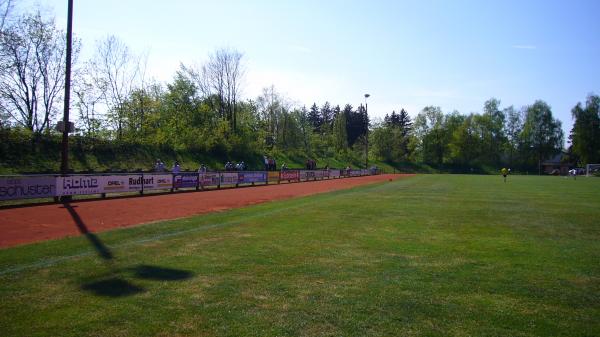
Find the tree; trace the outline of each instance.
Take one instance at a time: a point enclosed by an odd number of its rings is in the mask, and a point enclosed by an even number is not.
[[[209,101],[211,107],[220,117],[229,121],[231,128],[235,133],[237,129],[237,119],[236,106],[241,95],[243,77],[245,74],[245,69],[242,63],[243,54],[235,49],[221,48],[210,54],[207,61],[199,68],[181,66],[194,81],[204,98],[211,98]]]
[[[477,124],[477,115],[471,114],[465,117],[463,121],[452,133],[452,139],[450,144],[451,156],[453,161],[458,164],[465,165],[471,165],[481,154],[481,146],[482,140],[479,128]]]
[[[347,122],[347,116],[352,109],[351,105],[346,105],[343,111],[338,111],[340,110],[336,108],[337,112],[334,116],[333,137],[334,143],[334,148],[339,152],[345,152],[348,147]]]
[[[323,133],[330,133],[332,129],[333,125],[333,111],[329,102],[325,102],[325,103],[321,108],[321,109],[320,113],[322,122],[321,131]]]
[[[417,116],[414,123],[414,128],[415,134],[419,142],[418,151],[420,152],[423,162],[442,164],[444,156],[447,150],[447,135],[444,129],[444,116],[440,107],[428,106],[423,109]]]
[[[483,161],[492,164],[498,164],[502,153],[502,149],[506,141],[506,137],[504,133],[505,114],[500,109],[500,100],[492,98],[484,103],[484,114],[476,119],[481,126],[482,145],[485,151],[481,153]]]
[[[572,110],[572,116],[575,120],[571,133],[572,152],[581,160],[582,164],[596,163],[600,162],[600,96],[594,95],[589,95],[584,108],[579,102]]]
[[[265,134],[265,144],[269,147],[276,145],[280,125],[279,121],[282,110],[284,106],[284,98],[278,93],[273,85],[263,89],[262,95],[258,97],[256,102],[258,111]]]
[[[561,128],[561,122],[553,118],[550,106],[544,101],[538,100],[533,105],[526,107],[526,113],[522,131],[520,135],[521,140],[522,152],[529,153],[530,165],[537,164],[530,159],[536,158],[538,166],[544,160],[561,151],[563,147],[563,132]]]
[[[75,101],[74,106],[78,111],[78,115],[79,119],[78,123],[83,131],[85,135],[93,138],[97,136],[99,131],[102,126],[102,120],[99,115],[98,107],[102,99],[102,93],[97,90],[90,78],[81,73],[80,72],[78,81],[77,79],[72,87]]]
[[[11,0],[0,0],[0,31],[4,30],[5,25],[9,24],[11,21],[12,13],[14,9],[14,2]]]
[[[116,130],[117,139],[123,138],[123,130],[127,122],[126,118],[125,103],[135,88],[136,83],[139,73],[139,58],[130,52],[129,48],[115,36],[111,35],[105,39],[98,42],[96,53],[90,64],[90,70],[95,86],[99,89],[102,94],[103,99],[109,111],[108,118]]]
[[[504,113],[506,117],[504,126],[505,134],[507,138],[508,156],[508,160],[509,166],[513,166],[515,154],[516,154],[519,148],[520,135],[522,131],[524,118],[522,112],[517,110],[512,106],[510,106],[504,109]]]
[[[17,124],[38,133],[48,129],[53,116],[57,113],[62,96],[62,90],[64,82],[65,34],[55,26],[54,19],[44,20],[39,11],[33,14],[25,15],[3,30],[0,37],[0,111],[8,115]],[[75,60],[79,50],[79,43],[74,40],[73,49],[73,59]]]
[[[308,115],[308,120],[312,126],[314,132],[319,132],[321,131],[321,127],[323,123],[318,106],[314,102],[310,109]]]

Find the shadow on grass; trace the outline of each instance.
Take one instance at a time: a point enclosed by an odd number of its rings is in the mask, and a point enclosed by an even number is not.
[[[83,290],[91,292],[98,296],[115,297],[120,297],[134,295],[142,292],[146,290],[141,287],[137,286],[126,280],[118,277],[113,277],[111,278],[105,279],[84,284],[81,287]]]
[[[124,272],[114,272],[110,277],[105,276],[98,280],[89,281],[81,285],[81,289],[92,293],[98,296],[113,297],[113,298],[133,295],[147,291],[146,289],[127,280],[127,278],[118,275]],[[194,274],[189,271],[171,268],[160,267],[149,265],[141,265],[125,269],[125,272],[132,272],[132,278],[154,281],[174,281],[183,280],[191,278]]]
[[[116,270],[112,263],[107,263],[113,273],[111,277],[85,283],[81,285],[81,289],[91,292],[97,296],[120,297],[134,295],[145,291],[145,289],[132,283],[124,278],[119,276],[120,272]],[[158,281],[174,281],[187,279],[193,276],[192,272],[183,270],[147,265],[140,265],[129,269],[135,278]],[[85,235],[86,238],[94,248],[99,256],[105,261],[109,262],[114,259],[114,255],[106,245],[95,234],[90,232],[86,225],[75,209],[76,207],[67,202],[63,202],[63,206],[69,213],[81,234]]]
[[[170,268],[159,267],[155,266],[147,265],[140,265],[130,269],[134,272],[135,277],[143,279],[151,280],[164,281],[171,281],[182,280],[190,278],[193,276],[193,273],[189,271]]]

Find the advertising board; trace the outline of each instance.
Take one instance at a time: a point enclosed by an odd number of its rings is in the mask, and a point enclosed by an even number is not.
[[[269,183],[274,182],[279,182],[280,176],[280,175],[279,171],[268,171],[268,181]]]
[[[289,181],[297,181],[300,179],[300,175],[298,170],[285,170],[280,172],[280,178],[283,182],[284,180]]]
[[[200,176],[200,185],[204,187],[209,186],[216,186],[220,184],[220,177],[219,173],[215,173],[211,172],[209,173],[201,173]]]
[[[315,178],[315,171],[309,170],[300,170],[300,180],[314,180]]]
[[[57,177],[56,192],[57,196],[77,195],[92,194],[103,194],[104,176],[84,175],[73,175],[75,176]]]
[[[134,178],[129,177],[129,189],[132,191],[137,191],[141,190],[143,184],[143,190],[165,189],[169,189],[173,188],[173,176],[170,174],[152,174],[150,175],[143,175],[143,181],[141,175],[137,176]]]
[[[238,173],[236,172],[223,172],[225,173],[221,173],[221,185],[234,185],[238,184]]]
[[[361,174],[361,170],[350,170],[350,174],[349,175],[353,177],[360,176]]]
[[[173,174],[173,188],[184,188],[197,187],[198,185],[198,173],[181,173],[177,174]]]
[[[333,170],[329,170],[329,177],[332,178],[339,178],[341,174],[340,170],[332,169]]]
[[[134,182],[139,178],[141,178],[141,175],[111,175],[107,176],[99,176],[98,179],[100,185],[101,193],[114,193],[125,192],[129,191],[129,183],[130,179]]]
[[[267,174],[266,171],[262,171],[246,172],[243,171],[238,173],[238,183],[249,183],[266,182],[267,178]]]
[[[314,172],[313,170],[314,176],[314,178],[319,179],[323,179],[324,175],[324,172],[326,171],[320,170],[315,170]]]
[[[37,198],[54,197],[56,194],[56,177],[47,176],[43,177],[21,177],[16,176],[12,177],[0,177],[0,200],[22,199],[29,198]]]

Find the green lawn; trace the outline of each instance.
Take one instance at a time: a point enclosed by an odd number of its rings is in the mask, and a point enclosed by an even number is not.
[[[226,212],[108,232],[93,236],[54,241],[0,250],[0,336],[490,336],[600,336],[600,179],[512,176],[506,184],[497,176],[424,175],[397,181],[280,202],[275,202]]]

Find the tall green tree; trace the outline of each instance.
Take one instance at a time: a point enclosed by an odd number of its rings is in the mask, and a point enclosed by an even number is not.
[[[320,111],[316,103],[313,103],[313,104],[310,109],[308,115],[308,120],[312,126],[313,130],[313,131],[318,133],[321,131],[321,127],[323,123]]]
[[[477,118],[477,120],[480,125],[482,145],[485,150],[481,154],[481,160],[485,163],[494,165],[499,164],[503,149],[506,143],[506,136],[504,133],[504,129],[505,117],[504,113],[500,108],[500,100],[492,98],[484,103],[483,115]]]
[[[420,154],[420,158],[423,162],[428,163],[442,164],[445,156],[448,150],[447,133],[444,127],[444,116],[440,107],[427,106],[419,113],[415,119],[414,125],[415,135],[418,140],[418,145],[417,149]]]
[[[325,103],[321,108],[321,109],[320,113],[322,122],[321,131],[323,133],[329,133],[332,131],[333,123],[333,111],[329,102],[325,102]]]
[[[562,150],[564,136],[561,127],[561,122],[553,117],[550,106],[542,100],[538,100],[533,105],[526,107],[526,113],[522,131],[520,135],[521,141],[521,153],[528,153],[529,165],[539,165],[541,161],[548,159]]]
[[[346,105],[343,111],[338,111],[334,117],[333,135],[334,145],[336,151],[341,152],[345,152],[348,147],[347,122],[347,116],[352,109],[351,105]]]
[[[522,111],[516,110],[512,105],[504,109],[504,113],[506,117],[505,122],[504,128],[507,139],[507,143],[506,143],[508,159],[508,165],[512,167],[515,162],[515,157],[518,153],[520,140],[520,135],[522,131],[523,126],[524,118]]]
[[[600,163],[600,96],[594,95],[589,95],[584,107],[579,102],[571,111],[574,123],[571,133],[572,152],[580,159],[582,164],[596,163]]]

